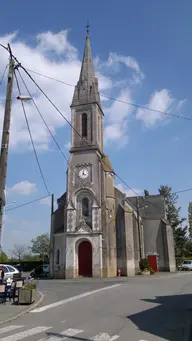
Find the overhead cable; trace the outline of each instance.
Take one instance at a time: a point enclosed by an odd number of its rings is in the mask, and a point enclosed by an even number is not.
[[[26,123],[30,138],[34,153],[37,163],[42,179],[45,187],[48,194],[49,196],[50,194],[50,192],[46,183],[45,178],[43,174],[38,156],[36,150],[32,135],[30,127],[27,116],[25,108],[23,101],[22,99],[21,102],[21,103],[24,115],[26,122]],[[14,71],[16,82],[19,94],[21,97],[21,93],[19,83],[17,77],[16,72]]]

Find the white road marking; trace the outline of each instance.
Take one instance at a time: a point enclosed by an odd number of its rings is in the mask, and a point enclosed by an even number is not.
[[[95,341],[113,341],[119,338],[119,336],[117,335],[113,335],[112,338],[109,334],[105,333],[101,333],[91,338],[90,340]]]
[[[59,333],[58,332],[58,337],[57,335],[53,336],[50,335],[48,338],[46,337],[39,340],[37,341],[48,341],[46,340],[53,341],[62,341],[68,338],[69,337],[71,337],[83,332],[83,330],[73,329],[70,328],[70,329],[65,330]]]
[[[95,290],[91,291],[78,295],[72,297],[47,305],[40,308],[35,309],[31,311],[31,313],[35,313],[42,312],[44,311],[58,306],[61,305],[86,297],[102,291],[111,289],[119,286],[123,284],[116,284],[111,286],[110,286]]]
[[[23,326],[17,325],[11,325],[6,327],[0,328],[0,334],[12,331],[16,329],[22,328],[25,326],[21,325]]]
[[[51,328],[52,327],[48,327],[40,326],[41,327],[36,327],[19,333],[13,334],[12,335],[1,338],[0,337],[0,341],[15,341],[20,340],[27,337],[32,336],[45,331]]]

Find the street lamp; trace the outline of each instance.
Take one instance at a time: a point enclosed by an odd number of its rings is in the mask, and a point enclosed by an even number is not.
[[[16,97],[18,100],[25,101],[26,102],[32,100],[32,97],[30,96],[24,96],[20,95]]]

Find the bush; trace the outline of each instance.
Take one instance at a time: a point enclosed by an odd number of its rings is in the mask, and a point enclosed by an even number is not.
[[[135,271],[136,276],[137,275],[141,275],[141,271],[140,268],[136,268]]]
[[[149,259],[144,258],[146,259],[141,259],[139,263],[140,269],[142,271],[146,270],[150,271],[150,266],[148,260]]]
[[[156,273],[154,271],[150,266],[149,270],[151,275],[154,275]]]
[[[34,283],[29,283],[25,284],[22,288],[22,290],[29,290],[36,289],[36,284]]]

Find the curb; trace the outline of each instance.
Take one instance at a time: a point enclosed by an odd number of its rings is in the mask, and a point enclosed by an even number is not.
[[[40,305],[44,298],[44,294],[42,292],[38,291],[37,292],[39,295],[40,293],[40,299],[36,302],[35,302],[30,306],[31,307],[21,312],[14,316],[3,321],[0,321],[0,325],[10,322],[13,320],[14,320],[28,313],[32,310],[39,305]]]

